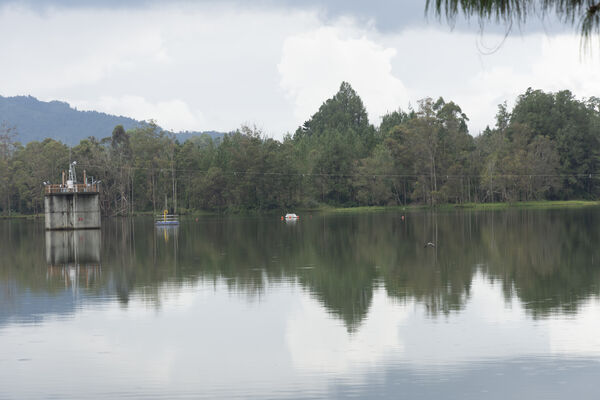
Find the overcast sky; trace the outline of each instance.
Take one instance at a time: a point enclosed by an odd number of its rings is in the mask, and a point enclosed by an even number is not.
[[[334,95],[342,81],[348,81],[362,97],[372,123],[378,125],[384,113],[415,104],[421,98],[442,96],[459,104],[470,119],[470,131],[474,136],[494,121],[497,105],[506,100],[512,105],[517,95],[531,87],[551,91],[570,89],[578,97],[600,96],[600,57],[581,54],[577,32],[550,20],[533,22],[520,29],[514,27],[504,43],[504,27],[490,26],[481,35],[478,23],[459,22],[455,28],[424,14],[424,0],[324,1],[261,0],[253,2],[229,1],[185,1],[175,2],[96,0],[0,1],[0,96],[31,95],[43,100],[63,100],[80,109],[96,110],[143,120],[154,119],[167,130],[233,130],[244,124],[256,125],[268,136],[280,138],[308,119],[328,97]],[[492,55],[485,52],[502,44]]]

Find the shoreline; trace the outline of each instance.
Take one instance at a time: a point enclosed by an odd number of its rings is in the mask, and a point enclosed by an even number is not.
[[[476,203],[450,204],[442,204],[434,206],[424,205],[390,206],[372,206],[350,207],[346,208],[340,207],[335,207],[319,209],[317,210],[324,213],[348,213],[373,212],[406,211],[406,212],[427,210],[438,211],[473,210],[473,211],[486,210],[521,209],[554,209],[577,208],[600,206],[600,201],[584,200],[570,200],[564,201],[538,201],[516,202]]]
[[[600,206],[600,201],[586,200],[570,200],[564,201],[543,201],[480,203],[446,204],[442,204],[434,206],[417,204],[402,206],[372,206],[340,207],[324,206],[312,208],[299,208],[295,211],[302,213],[337,214],[391,212],[393,211],[402,212],[408,212],[428,210],[437,211],[474,210],[472,211],[489,210],[518,209],[553,209],[578,208]],[[254,210],[221,213],[202,210],[199,210],[179,215],[184,219],[189,218],[212,216],[245,216],[279,214],[283,211],[277,210],[260,211]],[[0,215],[0,220],[25,219],[33,219],[44,218],[44,214],[19,214],[10,216]],[[134,213],[133,217],[146,217],[153,216],[152,212],[143,211]],[[129,216],[110,216],[102,218],[129,218]]]

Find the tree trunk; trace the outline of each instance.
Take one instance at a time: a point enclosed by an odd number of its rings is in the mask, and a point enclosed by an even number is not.
[[[172,176],[173,196],[173,204],[174,214],[178,213],[177,212],[177,193],[176,186],[175,171],[172,165]]]
[[[153,211],[154,215],[156,214],[156,210],[155,191],[155,180],[154,173],[152,170],[151,181],[152,191],[152,195]]]
[[[131,185],[130,190],[131,188],[131,195],[130,208],[131,210],[130,215],[134,216],[133,215],[134,211],[134,178],[132,173],[131,175],[131,169],[130,171],[130,175]]]

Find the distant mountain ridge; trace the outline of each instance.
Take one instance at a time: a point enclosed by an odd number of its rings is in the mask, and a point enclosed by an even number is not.
[[[113,130],[116,125],[122,125],[126,130],[141,126],[143,122],[124,116],[117,116],[95,111],[83,111],[75,109],[65,102],[59,101],[43,102],[32,96],[22,96],[6,97],[0,96],[0,123],[4,122],[9,126],[15,128],[17,133],[16,140],[24,144],[33,141],[39,141],[49,138],[55,139],[69,145],[76,145],[83,139],[93,136],[99,139],[111,136]],[[214,138],[221,138],[224,133],[214,131],[200,132],[186,132],[176,133],[177,140],[183,141],[194,136],[206,134]]]

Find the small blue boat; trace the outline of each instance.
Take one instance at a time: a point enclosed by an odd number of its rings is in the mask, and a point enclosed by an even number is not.
[[[179,221],[176,220],[172,221],[159,221],[161,220],[155,222],[156,225],[179,225]]]
[[[161,216],[157,216],[157,218],[154,223],[158,226],[173,225],[179,225],[178,216],[179,215],[172,214],[168,214],[168,210],[164,210],[163,215]]]

